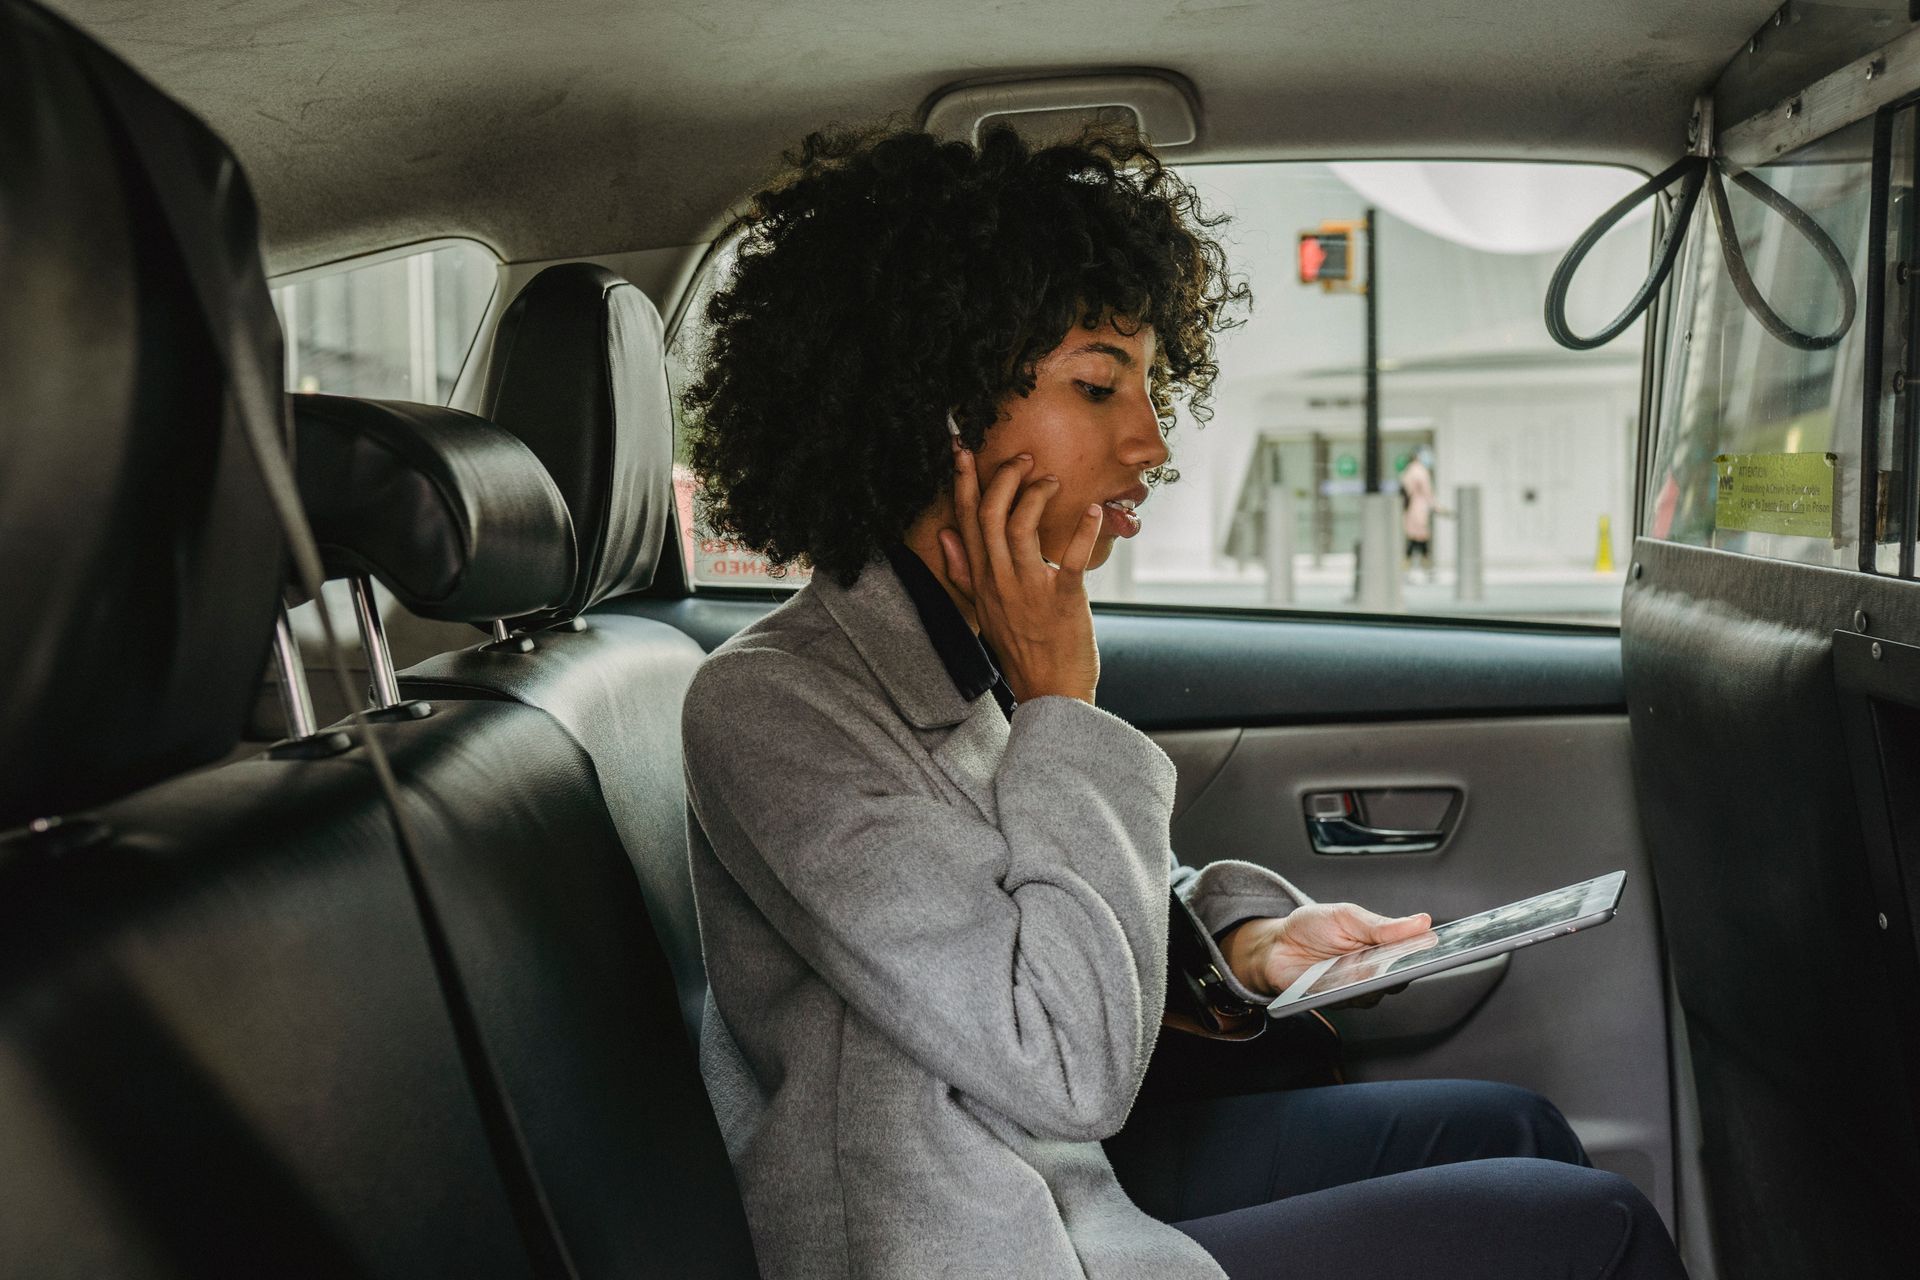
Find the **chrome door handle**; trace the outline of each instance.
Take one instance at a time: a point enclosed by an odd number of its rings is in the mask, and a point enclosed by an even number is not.
[[[1403,830],[1370,827],[1359,821],[1353,792],[1314,792],[1305,797],[1306,819],[1311,843],[1316,853],[1331,855],[1424,852],[1437,849],[1447,836],[1445,830]]]

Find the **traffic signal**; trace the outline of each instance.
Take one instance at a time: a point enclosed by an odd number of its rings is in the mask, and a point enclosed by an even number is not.
[[[1363,224],[1355,222],[1326,222],[1316,231],[1299,233],[1297,262],[1300,283],[1318,284],[1327,292],[1363,292],[1364,284],[1357,279],[1356,260]]]
[[[1299,237],[1299,276],[1301,283],[1306,284],[1346,281],[1350,278],[1351,258],[1349,236],[1344,232],[1302,232]]]

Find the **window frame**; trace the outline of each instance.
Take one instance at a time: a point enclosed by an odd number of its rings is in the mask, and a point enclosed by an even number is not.
[[[408,242],[373,251],[340,258],[269,277],[266,282],[270,291],[289,286],[295,286],[349,271],[377,265],[442,249],[470,246],[482,250],[496,266],[504,265],[504,261],[493,247],[477,237],[460,235],[444,235],[428,239]]]

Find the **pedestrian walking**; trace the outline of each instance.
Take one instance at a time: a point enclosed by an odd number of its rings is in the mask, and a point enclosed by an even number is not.
[[[1400,474],[1399,481],[1403,510],[1403,527],[1407,565],[1411,570],[1417,559],[1430,581],[1433,575],[1433,559],[1431,549],[1432,521],[1436,512],[1432,472],[1433,452],[1428,446],[1422,445]]]

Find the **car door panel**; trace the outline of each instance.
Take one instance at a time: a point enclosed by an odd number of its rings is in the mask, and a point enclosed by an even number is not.
[[[1617,714],[1253,727],[1243,731],[1172,823],[1173,846],[1189,863],[1236,857],[1273,868],[1322,901],[1354,901],[1391,915],[1426,910],[1439,920],[1451,919],[1581,879],[1624,868],[1629,876],[1618,916],[1605,926],[1513,956],[1509,964],[1444,981],[1419,982],[1370,1011],[1341,1011],[1334,1018],[1348,1036],[1349,1077],[1358,1080],[1463,1077],[1497,1080],[1535,1088],[1557,1102],[1584,1137],[1597,1164],[1630,1177],[1664,1209],[1671,1204],[1666,1036],[1655,902],[1634,815],[1625,717]],[[1325,855],[1313,850],[1303,803],[1310,792],[1366,788],[1452,788],[1462,796],[1455,825],[1439,849],[1426,853]],[[1178,764],[1218,753],[1222,730],[1154,734]]]
[[[1624,708],[1617,634],[1603,630],[1492,628],[1363,620],[1097,608],[1095,618],[1102,663],[1099,702],[1144,730],[1261,724],[1558,711],[1618,711]],[[788,593],[755,591],[674,598],[627,596],[599,608],[657,618],[680,628],[710,651],[741,628],[772,609]]]
[[[1181,817],[1215,780],[1237,747],[1245,730],[1233,728],[1226,729],[1174,731],[1152,735],[1176,767],[1176,791],[1172,817],[1176,825]]]

